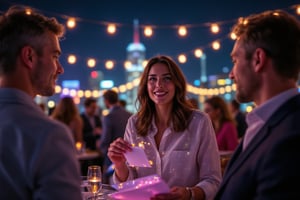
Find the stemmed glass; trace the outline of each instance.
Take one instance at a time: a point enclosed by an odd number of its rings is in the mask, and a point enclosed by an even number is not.
[[[88,185],[88,190],[93,193],[94,197],[94,199],[96,199],[98,192],[101,190],[102,186],[102,176],[101,167],[96,165],[93,165],[88,167],[87,177]]]

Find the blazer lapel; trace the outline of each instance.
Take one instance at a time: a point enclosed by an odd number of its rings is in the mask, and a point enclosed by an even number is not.
[[[263,127],[250,142],[247,147],[243,152],[242,149],[242,145],[243,139],[237,148],[231,159],[225,172],[222,183],[220,187],[220,190],[226,185],[231,176],[239,169],[255,149],[267,138],[270,133],[269,129],[273,126],[274,126],[281,121],[281,119],[294,110],[299,107],[300,95],[297,95],[297,96],[289,100],[281,106],[278,110],[274,112],[270,118]]]

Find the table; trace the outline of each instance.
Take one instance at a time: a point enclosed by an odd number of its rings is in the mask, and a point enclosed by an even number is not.
[[[233,153],[233,151],[219,151],[220,159],[221,167],[222,175],[223,175],[228,162],[230,159]]]
[[[102,188],[97,196],[97,200],[113,200],[113,198],[109,197],[109,194],[116,192],[116,189],[115,189],[109,185],[105,184],[102,184]],[[86,181],[83,181],[81,185],[82,191],[82,199],[85,200],[94,200],[93,195],[90,191],[89,193],[87,188],[88,184]]]
[[[89,160],[99,158],[101,155],[101,153],[97,151],[87,151],[77,154],[77,158],[80,160]]]

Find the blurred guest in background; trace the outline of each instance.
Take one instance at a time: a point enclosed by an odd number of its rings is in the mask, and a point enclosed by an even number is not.
[[[119,101],[119,105],[123,107],[124,108],[126,108],[127,102],[125,100],[121,99]]]
[[[100,144],[100,140],[102,129],[102,125],[101,120],[98,114],[98,109],[97,100],[93,98],[86,98],[84,102],[84,111],[81,115],[83,122],[83,139],[85,143],[85,147],[88,149],[93,150],[99,150]]]
[[[82,136],[82,131],[83,123],[81,118],[77,107],[72,97],[66,96],[62,98],[61,99],[55,108],[51,115],[51,118],[58,120],[62,122],[68,126],[73,134],[75,142],[81,142],[83,141]]]
[[[293,200],[300,199],[299,185],[292,180],[300,180],[300,158],[299,154],[300,134],[300,95],[298,91],[298,82],[300,67],[300,22],[296,17],[281,10],[267,11],[249,16],[238,22],[233,28],[233,32],[237,37],[231,55],[233,63],[233,67],[229,75],[236,85],[236,99],[241,103],[254,102],[256,106],[246,117],[248,127],[240,144],[227,166],[216,200],[227,200],[231,199],[248,200],[270,200],[278,199]]]
[[[229,108],[237,124],[238,138],[241,139],[244,135],[247,128],[247,124],[246,122],[245,115],[240,109],[240,104],[237,100],[233,99],[229,104]]]
[[[199,109],[199,104],[197,99],[195,98],[189,98],[188,100],[190,104],[191,102],[192,107],[195,109]]]
[[[228,105],[226,103],[221,97],[217,96],[213,96],[205,100],[204,105],[204,111],[208,114],[211,119],[212,120],[214,129],[215,129],[218,146],[220,151],[234,151],[238,144],[238,137],[237,130],[234,119],[229,111]]]
[[[159,194],[151,198],[152,199],[211,199],[214,197],[219,185],[221,178],[220,160],[214,131],[210,120],[207,115],[198,110],[193,109],[186,99],[186,81],[184,76],[178,65],[169,57],[165,56],[157,56],[150,59],[141,77],[140,85],[138,91],[138,99],[139,105],[138,112],[129,119],[125,132],[124,139],[120,138],[116,139],[110,146],[108,150],[108,156],[115,165],[114,182],[120,182],[158,173],[162,178],[171,188],[170,193],[164,194]],[[131,144],[138,146],[143,145],[148,158],[151,162],[151,168],[137,167],[129,167],[123,154],[132,149]]]
[[[107,158],[107,153],[109,145],[116,139],[120,137],[123,137],[128,119],[131,115],[132,114],[128,112],[121,106],[117,103],[119,102],[118,95],[115,91],[111,90],[107,90],[103,95],[104,101],[105,106],[109,109],[109,114],[103,117],[103,127],[101,139],[101,143],[100,148],[104,156],[104,162],[103,167],[105,172],[107,171],[106,170],[112,163],[108,157]],[[105,179],[104,178],[104,182],[108,183],[109,182]],[[108,177],[103,177],[106,178]]]
[[[41,199],[68,199],[77,200],[81,199],[79,162],[76,157],[75,147],[71,132],[64,124],[49,118],[34,101],[35,95],[48,96],[54,95],[56,80],[64,71],[58,59],[61,52],[59,40],[64,34],[64,27],[54,18],[49,18],[32,10],[27,15],[27,7],[16,6],[11,8],[0,16],[0,122],[0,199],[20,199],[24,200]]]

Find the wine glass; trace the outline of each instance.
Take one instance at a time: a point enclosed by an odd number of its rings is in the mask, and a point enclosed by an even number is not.
[[[102,186],[102,176],[101,167],[96,165],[93,165],[88,167],[87,177],[88,185],[88,190],[93,193],[94,197],[95,200],[99,191],[101,190]]]

